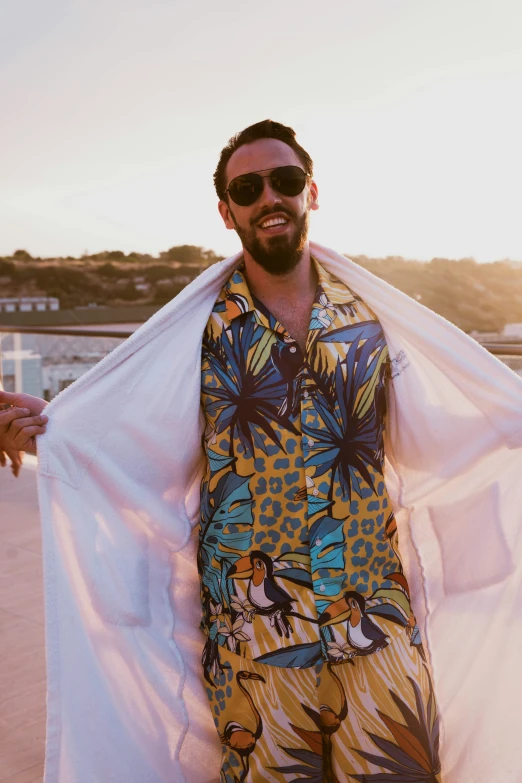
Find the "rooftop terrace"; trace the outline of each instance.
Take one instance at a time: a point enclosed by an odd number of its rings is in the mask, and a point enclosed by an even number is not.
[[[8,468],[0,469],[0,683],[0,783],[35,783],[43,779],[45,727],[45,665],[41,541],[36,490],[35,458],[27,457],[19,477],[15,479]]]

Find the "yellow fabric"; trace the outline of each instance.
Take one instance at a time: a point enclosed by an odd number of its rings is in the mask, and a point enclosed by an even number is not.
[[[404,633],[376,655],[360,657],[345,663],[324,663],[305,669],[282,669],[249,660],[223,649],[219,653],[220,673],[213,688],[206,688],[214,720],[223,748],[220,783],[234,783],[238,781],[284,783],[300,779],[317,783],[380,782],[410,783],[414,781],[434,783],[441,781],[438,751],[438,721],[428,669]],[[294,777],[298,771],[303,777]]]
[[[202,487],[199,568],[202,581],[203,627],[208,637],[204,657],[208,677],[215,666],[216,649],[224,646],[242,656],[277,666],[306,668],[326,659],[335,662],[379,651],[407,626],[413,645],[420,642],[409,603],[409,592],[397,552],[396,529],[383,478],[386,365],[389,354],[380,324],[363,301],[317,263],[318,282],[304,356],[293,337],[250,292],[241,268],[235,272],[221,291],[205,330],[202,353],[202,404],[206,419],[205,447],[208,461]]]

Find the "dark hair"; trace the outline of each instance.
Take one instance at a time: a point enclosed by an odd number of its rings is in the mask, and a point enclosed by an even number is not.
[[[277,139],[285,143],[295,151],[301,162],[306,173],[311,177],[313,176],[313,162],[310,156],[297,142],[295,131],[290,127],[269,119],[267,119],[248,127],[232,137],[222,151],[213,177],[215,189],[219,199],[224,200],[226,187],[225,170],[228,162],[236,150],[243,145],[251,143],[260,139],[268,138]]]

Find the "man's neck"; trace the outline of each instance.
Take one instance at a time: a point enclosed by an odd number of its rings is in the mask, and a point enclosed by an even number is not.
[[[292,302],[303,301],[312,303],[317,284],[317,274],[311,258],[308,243],[296,267],[286,274],[282,275],[275,275],[268,272],[252,259],[248,252],[244,251],[244,266],[245,276],[251,293],[268,306],[275,301],[283,301]]]
[[[306,344],[311,312],[317,285],[317,273],[307,245],[297,266],[288,274],[277,276],[269,273],[257,264],[246,252],[244,253],[245,275],[251,293],[260,300],[284,327],[289,335],[298,343],[304,353],[306,349]]]

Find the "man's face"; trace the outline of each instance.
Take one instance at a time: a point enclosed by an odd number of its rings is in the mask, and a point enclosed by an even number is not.
[[[302,193],[293,197],[285,196],[274,190],[269,179],[265,177],[263,193],[252,205],[245,207],[237,205],[227,196],[227,201],[220,201],[218,207],[227,228],[236,230],[245,251],[265,270],[274,275],[283,275],[291,271],[298,264],[307,242],[310,209],[317,209],[317,187],[313,181],[308,180]],[[250,144],[244,145],[234,152],[226,167],[226,185],[238,176],[261,171],[263,175],[280,166],[303,166],[294,150],[283,142],[275,139],[261,139]],[[283,225],[269,226],[265,223],[271,218],[280,218],[285,221]]]

